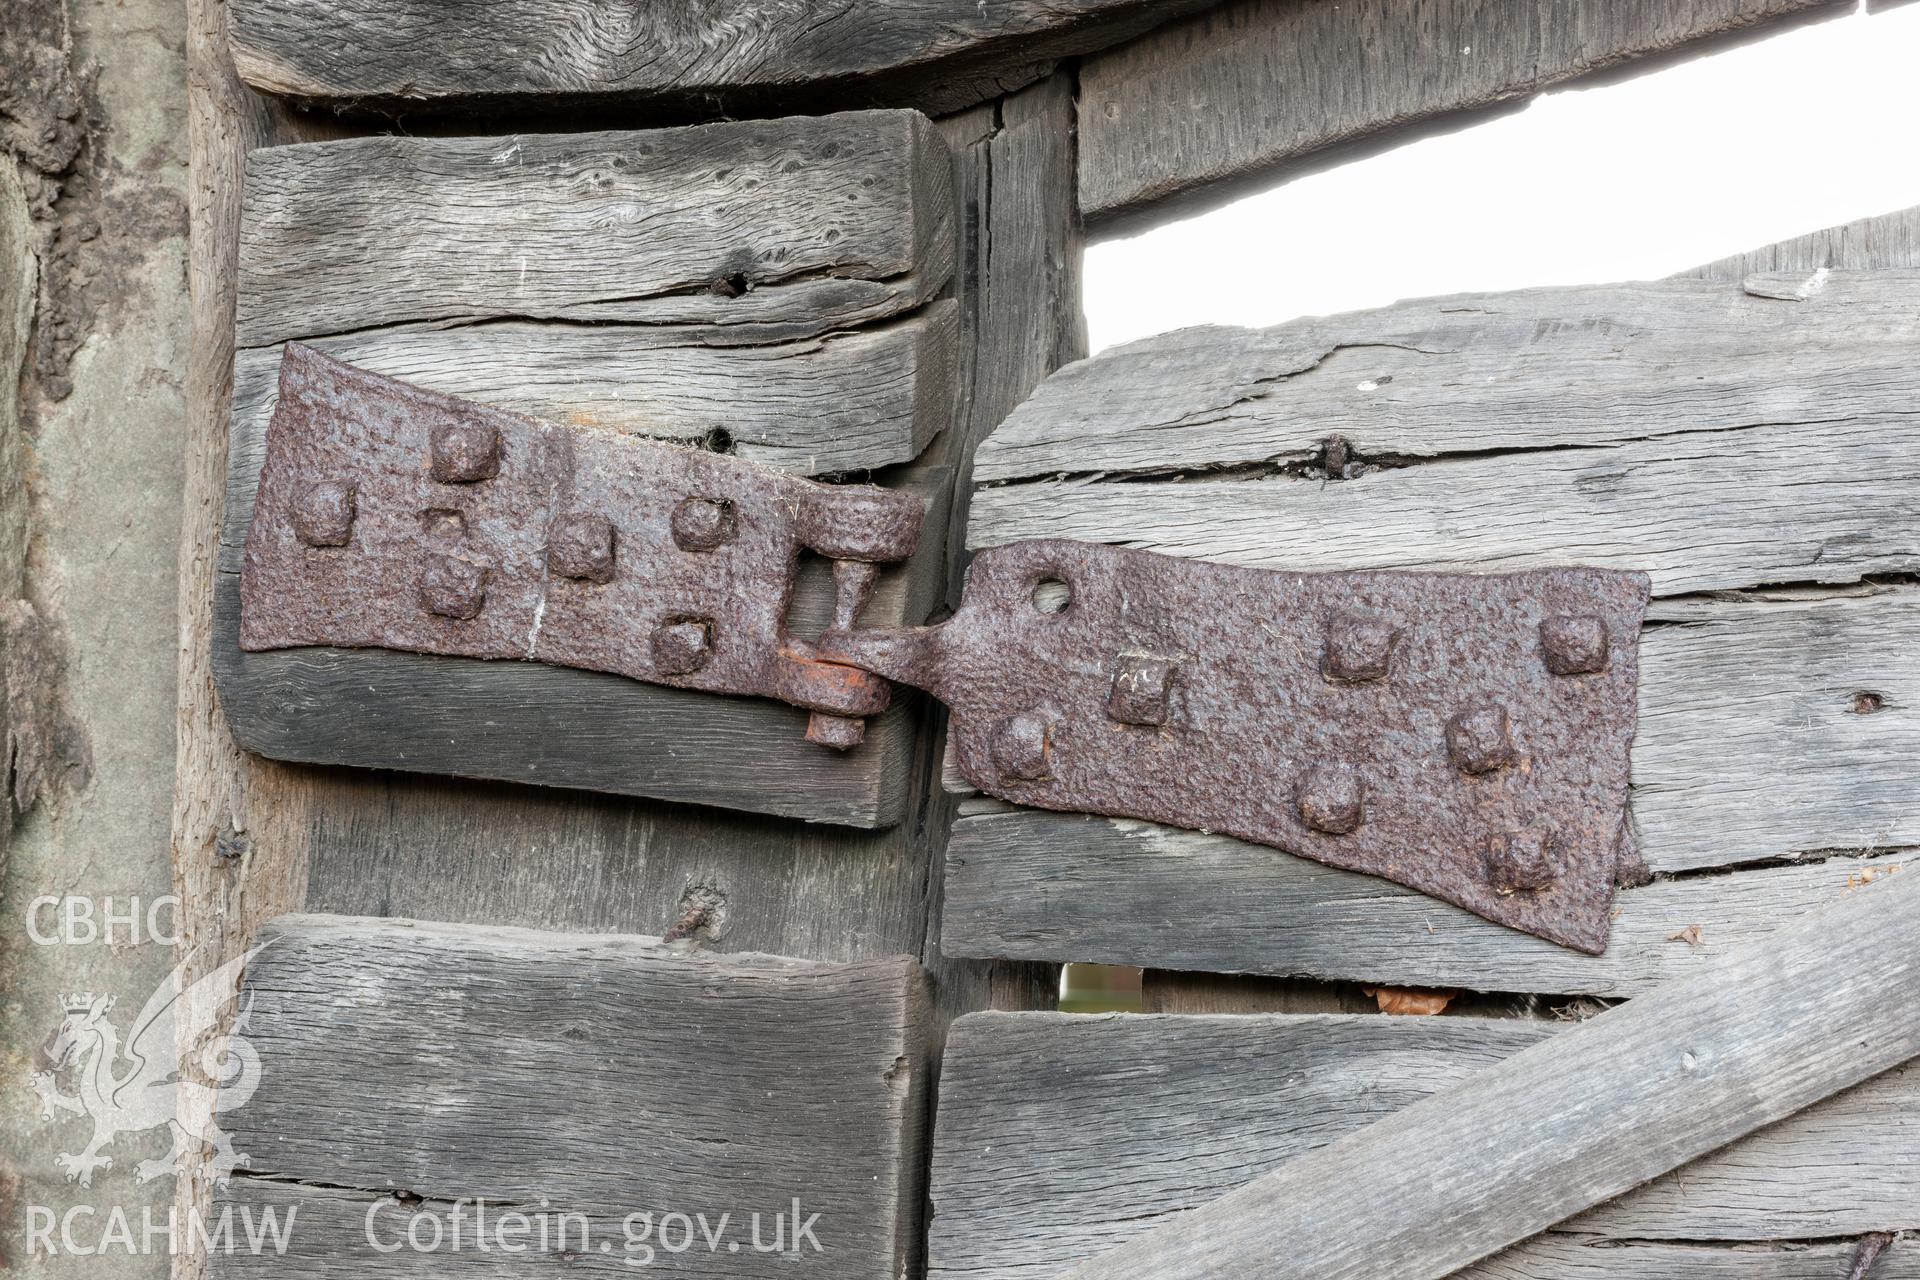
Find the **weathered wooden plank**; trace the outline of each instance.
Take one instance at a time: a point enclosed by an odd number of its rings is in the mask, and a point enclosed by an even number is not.
[[[1763,23],[1843,11],[1833,0],[1715,0],[1676,5],[1657,0],[1536,4],[1524,0],[1367,0],[1333,5],[1307,0],[1237,0],[1083,61],[1081,69],[1080,202],[1091,222],[1112,224],[1163,218],[1230,197],[1248,183],[1284,176],[1290,166],[1382,136],[1404,142],[1410,126],[1521,99],[1594,70],[1668,53]]]
[[[236,324],[243,347],[404,324],[523,319],[738,327],[741,341],[808,334],[909,309],[939,291],[951,271],[953,230],[949,162],[943,141],[923,116],[911,111],[862,111],[820,118],[743,121],[663,130],[470,138],[381,137],[258,151],[249,157]]]
[[[1738,1246],[1583,1239],[1551,1232],[1457,1273],[1458,1280],[1675,1280],[1845,1280],[1859,1247],[1857,1242],[1790,1243]],[[1871,1280],[1920,1280],[1920,1251],[1902,1243],[1883,1259],[1871,1273]]]
[[[1057,475],[1155,477],[1245,468],[1256,476],[1310,469],[1334,434],[1349,446],[1348,475],[1373,484],[1393,483],[1409,463],[1461,455],[1578,448],[1596,465],[1626,455],[1631,445],[1669,442],[1673,456],[1687,457],[1687,438],[1794,424],[1803,435],[1901,416],[1910,404],[1908,362],[1920,333],[1920,271],[1828,272],[1811,288],[1805,271],[1737,281],[1683,280],[1456,295],[1262,328],[1200,327],[1141,339],[1064,369],[1041,386],[981,448],[975,476],[983,483],[1034,481]],[[1333,487],[1327,495],[1349,502],[1366,495],[1364,486]],[[978,500],[984,516],[1010,495],[992,492]],[[1499,467],[1473,480],[1497,481]],[[1788,359],[1795,376],[1779,376]]]
[[[1821,269],[1848,271],[1915,267],[1920,264],[1920,206],[1857,220],[1738,254],[1677,274],[1681,277],[1739,281],[1757,273],[1815,272]]]
[[[369,1203],[403,1192],[441,1210],[462,1198],[509,1210],[584,1213],[625,1262],[623,1220],[630,1212],[732,1214],[742,1248],[676,1267],[697,1272],[721,1263],[736,1276],[787,1275],[796,1259],[753,1250],[747,1241],[749,1214],[763,1215],[763,1240],[771,1240],[773,1213],[819,1214],[816,1235],[842,1275],[887,1277],[909,1270],[918,1255],[927,1041],[925,984],[910,958],[840,966],[765,956],[687,954],[654,940],[336,918],[287,916],[261,933],[267,947],[248,965],[246,1036],[259,1053],[258,1088],[242,1108],[226,1114],[235,1146],[252,1160],[229,1192],[234,1203],[301,1203],[298,1254],[216,1259],[216,1275],[345,1276],[408,1274],[363,1229]],[[520,1273],[546,1272],[565,1248],[600,1253],[596,1245],[541,1245],[514,1260]],[[384,1244],[402,1231],[418,1205],[396,1206],[401,1230],[375,1233]],[[345,1192],[357,1212],[328,1214]]]
[[[1900,853],[1661,881],[1621,892],[1608,952],[1587,957],[1492,924],[1382,880],[1327,868],[1224,836],[1186,832],[1143,822],[1017,810],[981,800],[967,803],[949,846],[942,945],[949,954],[1125,964],[1169,969],[1307,976],[1409,986],[1612,996],[1635,995],[1703,966],[1727,948],[1771,933],[1801,914],[1912,858]]]
[[[927,297],[950,281],[955,239],[949,148],[922,115],[872,110],[813,120],[767,121],[634,133],[453,139],[379,138],[260,151],[250,158],[238,304],[242,342],[236,365],[217,622],[223,626],[215,673],[241,745],[283,760],[406,769],[621,792],[869,827],[893,824],[906,812],[918,726],[908,711],[888,716],[868,743],[841,757],[799,741],[794,710],[747,700],[700,699],[584,673],[363,651],[305,650],[246,655],[232,641],[235,589],[272,407],[281,339],[310,338],[349,361],[456,394],[577,425],[724,444],[748,458],[814,474],[873,468],[915,460],[954,413],[960,338],[956,302]],[[933,531],[869,606],[870,619],[920,619],[944,594],[952,463],[932,460],[890,478],[929,497]],[[813,572],[794,610],[799,621],[824,622],[831,584]]]
[[[1719,960],[1699,974],[1628,1002],[1280,1168],[1059,1274],[1081,1280],[1197,1274],[1253,1279],[1435,1280],[1919,1055],[1920,1004],[1898,998],[1920,975],[1920,877],[1896,876]],[[1365,1206],[1366,1232],[1349,1231],[1357,1206]]]
[[[868,831],[581,793],[359,771],[327,772],[325,794],[303,814],[303,901],[310,910],[558,928],[658,933],[702,909],[693,936],[712,948],[849,960],[927,950],[930,968],[940,963],[927,923],[947,821],[921,797],[931,750],[923,719],[906,811],[914,818],[886,830]],[[1078,265],[1069,227],[1051,224],[1043,236],[1024,230],[1024,218],[1046,216],[1070,199],[1071,85],[1055,79],[980,111],[977,130],[955,121],[955,165],[965,175],[969,270],[956,280],[962,309],[966,417],[930,444],[925,466],[964,462],[977,439],[1069,348],[1053,343],[1054,356],[1037,355],[1026,333],[977,314],[1022,316],[1053,306],[1062,332],[1070,333]],[[959,1011],[1027,995],[1024,966],[940,966],[939,1004]],[[739,781],[741,802],[752,803],[763,755],[740,752],[735,763],[702,775]],[[773,753],[805,744],[784,733],[758,750]],[[936,517],[928,526],[930,551],[946,525]],[[735,704],[711,698],[716,715]]]
[[[958,338],[954,303],[940,300],[896,321],[783,342],[710,345],[701,330],[678,327],[575,327],[511,323],[442,330],[364,333],[317,340],[309,344],[351,364],[436,390],[552,420],[663,439],[720,443],[739,456],[801,474],[817,475],[893,465],[915,458],[951,417]],[[276,404],[280,346],[242,350],[236,357],[231,494],[223,540],[235,549],[242,544],[268,421]]]
[[[935,1212],[929,1236],[930,1275],[1012,1280],[1089,1257],[1466,1078],[1570,1025],[1536,1020],[1357,1016],[1095,1017],[1036,1014],[980,1014],[957,1022],[946,1051],[930,1189]],[[1920,1098],[1920,1070],[1909,1064],[1857,1086],[1563,1225],[1587,1244],[1599,1239],[1756,1240],[1825,1239],[1920,1225],[1920,1130],[1897,1119]],[[1566,1242],[1535,1241],[1509,1263],[1559,1254]]]
[[[1471,571],[1583,562],[1651,570],[1657,593],[1764,588],[1748,602],[1656,600],[1645,636],[1633,804],[1644,854],[1657,871],[1683,871],[1828,850],[1897,848],[1915,841],[1920,670],[1912,659],[1920,602],[1909,590],[1851,585],[1915,567],[1909,530],[1920,507],[1910,413],[1920,276],[1907,271],[1753,276],[1741,285],[1691,282],[1437,300],[1263,331],[1199,330],[1151,339],[1073,366],[1049,381],[982,450],[979,474],[1004,481],[975,495],[974,543],[1065,535],[1281,568],[1421,567]],[[1421,983],[1422,976],[1487,989],[1590,990],[1645,978],[1508,960],[1477,974],[1448,936],[1438,943],[1351,907],[1367,891],[1305,876],[1259,851],[1219,854],[1220,845],[1023,813],[962,819],[954,836],[949,945],[1024,956]],[[1207,934],[1234,943],[1193,953],[1160,925],[1159,893],[1184,879],[1208,889]],[[1370,957],[1291,947],[1293,926],[1343,919]],[[1108,897],[1112,842],[1157,889]],[[1337,432],[1355,443],[1347,480],[1325,475],[1324,439]],[[1032,896],[1038,886],[1078,885],[1068,927]],[[1855,598],[1824,599],[1777,583],[1844,583]],[[1807,382],[1778,374],[1806,357]],[[1150,870],[1145,845],[1173,864]],[[1281,902],[1301,919],[1274,923]]]
[[[305,892],[311,817],[323,784],[312,771],[293,770],[242,752],[232,739],[213,685],[214,589],[226,463],[244,167],[249,150],[272,143],[322,138],[339,127],[330,118],[297,115],[248,91],[235,74],[228,51],[223,0],[187,0],[186,15],[188,134],[192,175],[187,194],[191,230],[188,275],[193,340],[185,373],[185,490],[179,561],[178,719],[171,857],[180,916],[180,973],[191,982],[244,955],[260,922],[298,905]],[[174,1187],[182,1223],[207,1212],[206,1148],[195,1144]],[[174,1280],[204,1280],[207,1251],[186,1248],[172,1258]],[[187,1091],[182,1094],[180,1119],[191,1128],[208,1113]],[[194,1048],[182,1043],[183,1061]]]
[[[1502,572],[1571,563],[1646,571],[1657,595],[1742,589],[1782,582],[1851,583],[1866,575],[1902,575],[1920,570],[1920,549],[1908,537],[1920,482],[1920,457],[1908,437],[1911,415],[1901,410],[1810,426],[1795,424],[1692,433],[1598,449],[1553,449],[1386,470],[1332,485],[1313,479],[1167,481],[1109,485],[1039,482],[985,490],[976,496],[969,538],[978,547],[1033,536],[1119,543],[1195,558],[1294,570],[1419,569]]]
[[[353,0],[321,10],[293,0],[236,0],[231,9],[234,53],[242,75],[258,89],[310,99],[344,99],[351,106],[470,106],[562,100],[575,105],[641,104],[656,110],[713,115],[890,103],[951,112],[1000,95],[1048,74],[1055,60],[1122,41],[1208,0],[990,0],[964,5],[918,0],[847,5],[822,13],[805,6],[725,0],[614,12],[588,0]]]

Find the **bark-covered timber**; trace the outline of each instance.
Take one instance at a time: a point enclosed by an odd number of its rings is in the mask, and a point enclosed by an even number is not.
[[[623,107],[674,116],[816,111],[852,106],[907,105],[935,113],[954,112],[1008,93],[1049,74],[1056,60],[1114,44],[1205,4],[1208,0],[978,0],[892,0],[819,9],[766,0],[724,0],[613,10],[589,0],[351,0],[322,9],[288,0],[235,0],[232,23],[235,58],[242,76],[258,90],[353,107],[450,109],[513,106]]]
[[[1845,11],[1836,0],[1711,0],[1678,4],[1663,0],[1346,0],[1233,0],[1084,60],[1081,68],[1080,201],[1090,223],[1103,233],[1185,213],[1368,142],[1405,143],[1417,125],[1520,99],[1582,75],[1667,54],[1766,24]]]

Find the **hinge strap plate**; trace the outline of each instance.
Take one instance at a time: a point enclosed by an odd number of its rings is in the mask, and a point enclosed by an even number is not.
[[[1195,561],[1102,545],[1037,540],[983,550],[972,561],[960,610],[941,626],[828,632],[819,653],[927,690],[951,705],[950,750],[966,780],[986,793],[1019,804],[1140,819],[1229,834],[1345,869],[1382,876],[1501,923],[1592,954],[1605,950],[1615,881],[1637,876],[1627,814],[1629,751],[1636,727],[1638,638],[1650,587],[1644,574],[1572,567],[1499,575],[1380,572],[1300,574]],[[1062,585],[1071,602],[1051,612],[1047,592]]]
[[[890,688],[879,676],[817,659],[811,646],[787,633],[787,610],[803,548],[835,560],[836,625],[850,627],[872,589],[878,563],[904,560],[917,548],[925,507],[920,498],[875,487],[819,483],[696,449],[547,423],[382,377],[292,343],[286,348],[242,573],[241,647],[249,651],[324,644],[531,661],[610,672],[653,683],[776,699],[814,710],[807,736],[843,749],[860,741],[864,718],[885,708]]]

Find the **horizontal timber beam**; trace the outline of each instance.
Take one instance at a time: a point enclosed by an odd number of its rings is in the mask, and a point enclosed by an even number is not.
[[[933,0],[872,0],[810,9],[766,0],[698,0],[688,3],[610,7],[596,0],[350,0],[319,7],[299,0],[234,0],[228,5],[235,63],[246,82],[263,91],[360,108],[469,109],[507,105],[626,106],[667,116],[744,114],[906,104],[940,115],[997,97],[1047,75],[1057,59],[1107,47],[1209,3],[1203,0],[991,0],[962,4]]]
[[[1335,157],[1371,140],[1405,142],[1412,126],[1520,99],[1594,71],[1664,54],[1797,15],[1822,16],[1853,8],[1835,0],[1552,0],[1235,0],[1085,60],[1081,66],[1080,203],[1087,218],[1101,233],[1127,230],[1232,197],[1309,159]]]

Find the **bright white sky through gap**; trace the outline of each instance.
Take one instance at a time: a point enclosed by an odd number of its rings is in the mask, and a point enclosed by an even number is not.
[[[1444,293],[1654,278],[1809,231],[1920,203],[1920,4],[1819,23],[1623,82],[1547,94],[1522,111],[1252,194],[1224,208],[1086,250],[1084,300],[1092,349],[1196,324],[1261,325]]]

